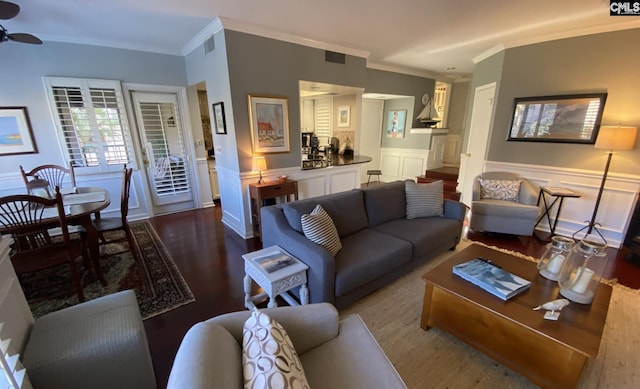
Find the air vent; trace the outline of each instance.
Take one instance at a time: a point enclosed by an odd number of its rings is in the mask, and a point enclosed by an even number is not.
[[[336,63],[341,64],[345,64],[346,62],[346,55],[342,53],[340,53],[329,51],[325,51],[325,61],[328,62]]]
[[[203,45],[205,54],[206,55],[213,51],[215,48],[214,37],[212,36],[206,40]]]

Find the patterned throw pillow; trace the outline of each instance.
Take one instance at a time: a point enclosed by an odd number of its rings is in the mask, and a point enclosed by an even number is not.
[[[313,242],[322,246],[333,255],[335,256],[342,246],[337,230],[331,218],[322,207],[319,203],[310,214],[305,214],[301,216],[301,222],[304,235]]]
[[[290,338],[281,324],[274,320],[265,313],[255,309],[244,324],[243,329],[243,349],[242,354],[244,385],[244,389],[282,388],[309,389],[309,385],[304,372],[303,367]]]
[[[439,216],[443,216],[443,181],[439,180],[431,183],[423,184],[418,184],[412,181],[405,181],[406,206],[406,218],[411,219],[423,217]]]
[[[491,199],[512,201],[517,202],[521,183],[521,180],[494,180],[478,178],[480,186],[480,199]]]

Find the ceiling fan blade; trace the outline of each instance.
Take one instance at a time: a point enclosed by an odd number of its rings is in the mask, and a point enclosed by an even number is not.
[[[1,19],[5,20],[10,19],[18,15],[20,9],[19,5],[12,3],[0,0],[0,19]]]
[[[43,43],[40,39],[33,35],[25,33],[11,33],[13,34],[8,34],[8,39],[11,40],[22,43],[37,44],[41,44]]]

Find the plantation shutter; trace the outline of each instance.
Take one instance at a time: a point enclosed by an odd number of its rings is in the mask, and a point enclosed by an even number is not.
[[[119,82],[106,80],[92,80],[61,78],[44,78],[48,89],[53,113],[59,128],[59,137],[69,157],[70,163],[76,168],[90,168],[95,171],[109,171],[121,169],[122,164],[133,162],[133,150],[123,97]]]
[[[174,103],[140,102],[139,107],[148,148],[149,156],[154,162],[155,169],[154,178],[156,191],[158,196],[163,196],[180,193],[186,193],[190,191],[189,178],[187,170],[183,160],[174,156],[170,150],[181,151],[178,155],[183,155],[182,151],[186,150],[179,130],[168,128],[180,125],[180,121],[175,119],[179,116]]]
[[[320,144],[329,144],[329,139],[332,135],[333,105],[333,98],[325,98],[323,99],[319,99],[315,101],[315,135],[319,138]]]

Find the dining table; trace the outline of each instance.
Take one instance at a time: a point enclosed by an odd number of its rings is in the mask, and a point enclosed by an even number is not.
[[[62,189],[63,199],[63,204],[68,225],[77,226],[81,226],[85,232],[84,237],[94,272],[97,278],[103,285],[107,284],[106,280],[100,268],[100,263],[99,234],[92,221],[92,215],[99,218],[100,212],[110,205],[110,198],[108,190],[97,187],[76,187]],[[57,210],[54,208],[45,210],[43,217],[45,223],[50,223],[52,228],[59,226]]]

